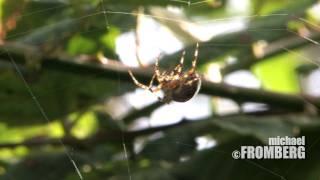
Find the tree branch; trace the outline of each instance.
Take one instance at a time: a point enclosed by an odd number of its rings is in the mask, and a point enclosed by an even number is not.
[[[234,64],[227,66],[221,70],[222,74],[228,74],[235,71],[243,69],[247,69],[254,65],[254,64],[259,63],[270,58],[285,52],[284,48],[292,50],[300,48],[307,45],[309,45],[312,43],[308,39],[301,37],[293,32],[291,33],[295,34],[295,35],[288,37],[283,38],[283,39],[272,42],[265,47],[263,49],[263,54],[261,57],[257,57],[257,55],[251,54],[243,54],[243,56],[239,57],[240,61]],[[314,33],[307,38],[310,38],[314,40],[320,40],[320,33]]]
[[[43,69],[47,69],[78,74],[83,76],[87,75],[90,76],[94,76],[98,78],[104,78],[112,80],[132,83],[132,80],[127,71],[129,67],[123,65],[117,61],[110,60],[105,65],[89,63],[85,63],[78,58],[72,58],[65,60],[58,58],[41,56],[38,51],[30,46],[26,46],[14,44],[7,44],[1,47],[0,48],[4,52],[0,54],[0,60],[9,61],[10,63],[10,57],[8,57],[8,52],[19,65],[26,64],[29,59],[24,55],[28,53],[28,57],[33,57],[36,55],[42,57],[39,63]],[[320,100],[309,96],[306,103],[306,98],[302,96],[277,93],[261,90],[233,86],[221,83],[214,83],[203,79],[203,84],[200,93],[215,96],[219,96],[232,99],[239,102],[251,102],[264,103],[270,106],[293,110],[305,110],[305,104],[310,103],[319,108],[320,106]],[[133,72],[138,79],[143,82],[147,82],[151,79],[153,72],[152,68],[131,68]]]

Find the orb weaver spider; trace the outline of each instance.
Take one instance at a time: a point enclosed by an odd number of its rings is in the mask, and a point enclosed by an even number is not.
[[[172,101],[181,102],[185,102],[189,100],[193,97],[199,92],[201,85],[201,80],[200,76],[196,71],[196,66],[198,55],[199,44],[197,42],[196,47],[194,54],[194,58],[192,62],[192,66],[189,71],[183,72],[183,65],[184,61],[185,51],[183,51],[182,56],[179,63],[173,70],[169,71],[160,71],[159,66],[159,58],[157,58],[154,68],[154,73],[150,82],[148,86],[141,83],[134,77],[133,73],[129,69],[128,71],[134,83],[139,87],[154,93],[162,89],[164,93],[164,98],[157,97],[162,102],[168,103]],[[158,81],[158,85],[155,87],[153,87],[154,78]]]

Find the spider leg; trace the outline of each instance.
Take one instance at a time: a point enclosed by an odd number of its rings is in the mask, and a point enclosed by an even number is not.
[[[150,90],[152,93],[151,88],[153,84],[154,79],[156,75],[155,74],[153,75],[151,80],[149,84],[149,86],[147,86],[139,82],[134,76],[131,70],[128,70],[128,72],[132,79],[135,84],[139,87],[144,89],[149,90]]]
[[[194,54],[194,60],[192,62],[192,67],[190,71],[191,73],[195,72],[197,60],[198,59],[198,55],[199,43],[198,44],[197,42],[196,47]]]
[[[176,74],[180,74],[182,71],[184,60],[185,55],[185,51],[183,51],[179,64],[174,68],[172,76]]]
[[[156,77],[159,83],[160,83],[164,80],[163,79],[161,75],[161,73],[159,67],[159,56],[158,56],[155,63],[154,70]]]
[[[156,95],[159,101],[162,102],[163,102],[163,98],[162,98],[155,94],[155,91],[156,92],[162,89],[162,84],[159,84],[158,86],[152,89],[151,87],[150,91]]]
[[[151,88],[151,92],[156,92],[162,89],[162,84],[159,84],[159,85],[153,88]]]
[[[156,76],[156,74],[153,74],[152,78],[149,84],[148,88],[151,89],[152,86],[155,78]]]
[[[189,80],[184,84],[191,85],[196,81],[200,81],[199,80],[201,81],[200,77],[196,77],[196,78]]]
[[[137,86],[146,90],[149,90],[151,93],[156,94],[154,93],[160,90],[161,90],[162,86],[162,84],[159,84],[157,87],[153,88],[152,89],[153,82],[156,76],[156,74],[153,75],[151,81],[150,80],[149,86],[147,86],[139,82],[134,76],[131,70],[128,70],[129,74],[134,82]],[[162,102],[163,99],[156,95],[158,99],[158,100]]]

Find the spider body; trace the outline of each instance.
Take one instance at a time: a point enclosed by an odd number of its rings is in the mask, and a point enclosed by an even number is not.
[[[163,89],[164,94],[163,98],[158,99],[163,102],[168,103],[172,101],[181,102],[185,102],[189,100],[197,94],[200,89],[201,83],[201,79],[198,73],[195,71],[198,54],[198,43],[194,54],[194,59],[192,62],[192,66],[190,70],[185,72],[182,71],[185,52],[183,52],[180,62],[173,70],[169,71],[160,71],[158,62],[159,60],[158,58],[155,64],[154,74],[149,84],[149,86],[139,83],[133,75],[129,69],[129,73],[134,82],[137,86],[150,91],[153,93]],[[155,87],[153,87],[153,82],[155,78],[158,82],[158,85]]]
[[[168,82],[164,82],[163,85],[162,89],[164,93],[164,97],[163,97],[162,101],[166,102],[170,102],[172,100],[178,102],[185,102],[189,100],[197,94],[200,89],[201,84],[201,80],[199,75],[196,73],[188,74],[190,73],[185,73],[177,80],[170,81]]]
[[[199,92],[201,85],[201,80],[198,74],[195,73],[192,77],[192,79],[190,78],[185,79],[184,82],[179,83],[182,84],[175,89],[173,89],[172,94],[172,98],[174,101],[181,102],[185,102],[189,100],[193,97]]]

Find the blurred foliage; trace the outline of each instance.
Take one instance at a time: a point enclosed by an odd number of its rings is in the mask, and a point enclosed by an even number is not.
[[[320,145],[319,141],[320,119],[310,108],[301,113],[286,112],[276,115],[249,116],[241,113],[233,116],[214,116],[186,123],[154,133],[148,132],[140,136],[126,137],[126,130],[132,127],[136,118],[148,117],[153,110],[161,105],[157,104],[137,115],[132,115],[133,119],[128,119],[122,113],[123,122],[108,109],[123,111],[114,100],[133,90],[135,86],[131,83],[121,82],[118,75],[114,74],[107,80],[96,74],[89,76],[45,69],[39,66],[40,57],[30,57],[26,54],[27,63],[19,66],[23,76],[36,97],[32,97],[11,63],[0,60],[0,179],[9,180],[59,179],[72,180],[79,179],[72,162],[76,163],[84,178],[92,180],[107,179],[117,180],[130,178],[138,180],[238,179],[288,179],[292,180],[309,179],[318,179],[320,175],[319,153]],[[272,43],[298,36],[302,32],[317,32],[319,24],[315,15],[310,12],[310,8],[317,0],[299,0],[295,1],[279,0],[264,1],[260,0],[237,1],[225,0],[189,1],[181,1],[121,0],[0,0],[0,45],[10,42],[38,48],[36,49],[47,57],[61,57],[70,61],[80,59],[80,63],[100,65],[95,56],[103,54],[108,59],[119,59],[116,50],[116,39],[128,32],[134,33],[137,25],[136,14],[141,6],[159,25],[164,26],[180,39],[185,40],[186,60],[191,58],[197,38],[184,28],[184,23],[202,21],[235,17],[239,16],[250,17],[246,25],[247,29],[220,35],[200,44],[199,64],[201,73],[205,74],[206,67],[215,63],[225,68],[233,64],[228,61],[232,56],[240,68],[230,68],[225,74],[244,69],[252,73],[261,83],[261,88],[272,91],[298,95],[303,92],[300,76],[319,69],[315,64],[283,49],[265,57],[257,58],[253,51],[253,44],[261,40]],[[242,145],[266,145],[268,137],[281,136],[301,136],[306,135],[307,145],[307,160],[233,160],[230,154]],[[83,143],[47,144],[27,146],[23,143],[44,141],[53,138],[60,138]],[[160,63],[164,67],[176,64],[181,55],[181,51],[163,56]],[[207,149],[198,150],[196,138],[204,136],[214,140],[218,144]],[[230,9],[230,3],[237,3],[241,6],[248,2],[249,7],[246,12]],[[172,13],[167,7],[181,9],[183,14],[173,18]],[[295,48],[302,52],[303,48],[314,45],[310,41]],[[298,16],[311,21],[313,25],[298,20]],[[154,18],[157,9],[161,11],[161,18]],[[267,16],[282,13],[288,16]],[[42,104],[40,109],[35,100]],[[7,53],[1,48],[1,54]],[[185,66],[190,66],[189,59]],[[168,23],[167,19],[175,20]],[[12,143],[18,144],[11,148]],[[295,32],[290,33],[287,28]],[[140,110],[133,110],[135,114]]]
[[[266,89],[269,89],[275,91],[290,93],[297,93],[300,91],[299,86],[299,80],[295,70],[297,66],[299,66],[300,63],[296,60],[296,56],[295,56],[291,54],[281,54],[281,55],[271,58],[271,59],[259,64],[254,67],[254,70],[259,78],[261,79],[263,84]]]

